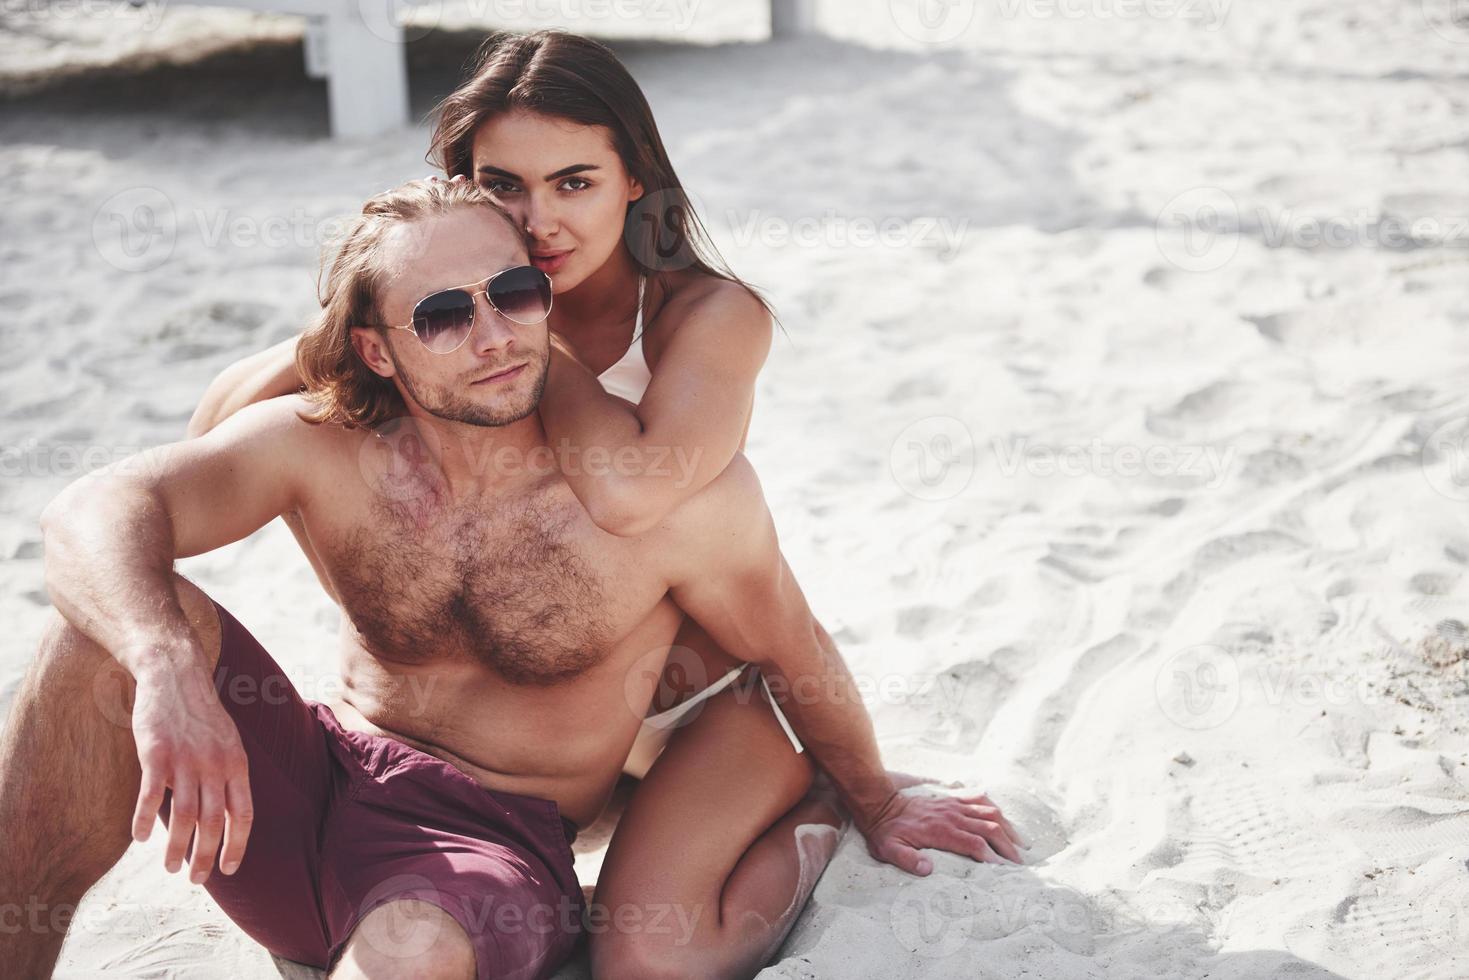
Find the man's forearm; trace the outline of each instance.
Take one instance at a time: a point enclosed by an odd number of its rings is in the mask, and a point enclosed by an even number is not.
[[[69,622],[116,657],[135,678],[151,668],[183,666],[196,654],[197,641],[173,588],[173,531],[166,512],[151,492],[128,481],[111,477],[88,477],[65,489],[42,514],[47,591],[53,604]]]
[[[762,667],[767,683],[815,762],[826,771],[852,815],[859,830],[871,825],[897,793],[881,759],[872,722],[854,679],[831,637],[813,617],[811,621],[812,641],[811,666],[794,668],[767,661]]]

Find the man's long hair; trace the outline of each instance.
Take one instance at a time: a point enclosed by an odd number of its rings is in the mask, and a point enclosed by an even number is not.
[[[297,343],[296,366],[312,406],[302,417],[309,422],[369,428],[407,413],[406,406],[392,380],[378,375],[365,364],[353,346],[350,332],[352,327],[375,327],[384,335],[387,329],[379,308],[383,279],[380,258],[384,241],[391,230],[399,225],[431,219],[461,207],[481,207],[502,216],[519,240],[524,236],[506,211],[470,182],[414,180],[369,199],[342,239],[323,282],[317,281],[321,310]]]

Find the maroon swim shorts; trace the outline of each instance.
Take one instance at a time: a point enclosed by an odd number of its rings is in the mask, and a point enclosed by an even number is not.
[[[571,953],[581,935],[585,901],[573,867],[574,824],[562,817],[555,801],[484,788],[460,770],[399,740],[342,729],[327,705],[302,700],[273,659],[233,616],[217,604],[222,646],[214,681],[222,702],[237,725],[247,757],[255,817],[242,864],[233,876],[222,875],[216,864],[205,888],[232,920],[269,951],[290,960],[325,969],[333,966],[358,922],[377,905],[400,899],[424,900],[444,910],[464,929],[476,951],[478,977],[535,980],[551,975]],[[386,943],[394,937],[363,936],[365,941]]]

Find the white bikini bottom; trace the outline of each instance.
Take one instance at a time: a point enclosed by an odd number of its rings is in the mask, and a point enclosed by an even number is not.
[[[641,780],[666,746],[681,719],[706,699],[713,696],[731,684],[747,669],[754,669],[759,675],[765,697],[797,754],[803,752],[804,748],[785,715],[775,700],[763,675],[754,663],[746,663],[731,670],[701,691],[682,702],[662,712],[645,718],[633,745],[623,771]]]

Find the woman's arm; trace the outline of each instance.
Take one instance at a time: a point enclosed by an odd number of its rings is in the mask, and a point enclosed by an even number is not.
[[[670,307],[660,315],[677,317],[660,325],[670,336],[641,404],[635,407],[606,393],[592,373],[571,358],[554,352],[540,413],[552,447],[557,451],[570,486],[596,523],[608,532],[625,536],[643,533],[721,473],[741,446],[753,404],[755,380],[770,350],[772,327],[768,312],[750,292],[738,284],[721,282],[683,311]]]
[[[187,426],[186,434],[190,439],[204,434],[247,405],[298,391],[302,383],[295,366],[296,337],[292,337],[260,352],[249,356],[228,366],[209,385]]]

